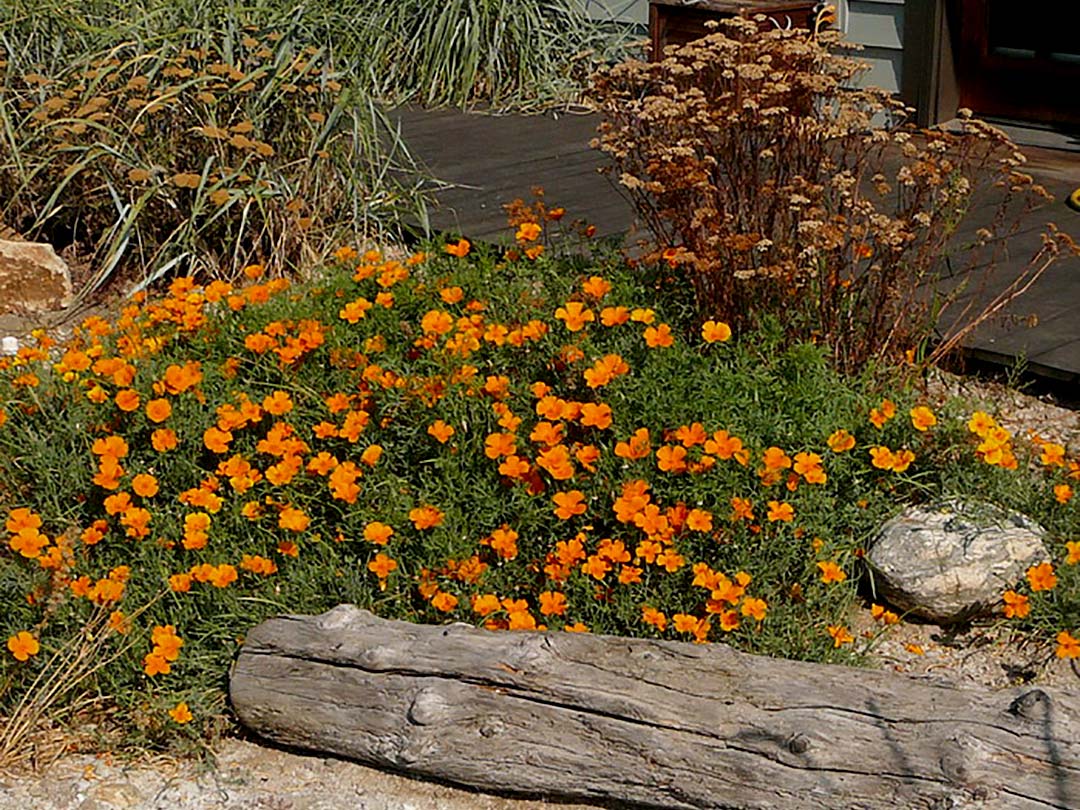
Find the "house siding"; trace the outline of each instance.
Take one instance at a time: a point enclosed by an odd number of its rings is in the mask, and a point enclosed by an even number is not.
[[[864,46],[858,57],[866,61],[870,67],[860,81],[865,85],[875,85],[893,92],[900,91],[903,72],[903,43],[905,0],[832,0],[838,7],[838,23],[850,41]],[[648,25],[648,0],[582,0],[587,14],[596,19],[638,23],[643,27]]]
[[[846,0],[841,8],[840,23],[849,40],[865,47],[857,56],[869,64],[870,68],[862,78],[861,83],[867,86],[874,85],[893,92],[900,91],[903,68],[904,0]]]
[[[649,0],[582,0],[587,14],[591,17],[599,20],[637,23],[644,27],[648,27],[649,13]]]

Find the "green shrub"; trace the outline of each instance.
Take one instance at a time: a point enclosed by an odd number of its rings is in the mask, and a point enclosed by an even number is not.
[[[127,740],[154,744],[190,740],[220,724],[227,667],[250,626],[280,612],[318,612],[344,601],[410,621],[464,620],[495,629],[558,629],[726,642],[748,651],[812,660],[853,661],[873,640],[845,638],[848,610],[858,598],[859,553],[879,523],[906,503],[951,494],[989,494],[1044,521],[1053,531],[1055,560],[1080,554],[1060,543],[1076,524],[1076,501],[1052,491],[1080,475],[1080,461],[1008,436],[985,416],[969,431],[970,408],[952,401],[930,421],[918,391],[883,387],[887,374],[840,377],[819,345],[786,343],[781,325],[729,337],[724,324],[697,325],[678,277],[631,269],[615,257],[512,259],[461,241],[406,260],[339,250],[337,267],[303,286],[280,279],[239,286],[176,280],[166,298],[132,302],[114,319],[90,318],[67,347],[41,341],[0,362],[0,507],[7,541],[0,551],[0,636],[12,640],[0,663],[0,716],[34,719],[89,693],[116,707]],[[1076,625],[1076,566],[1064,565],[1057,589],[1035,595],[1025,626],[1050,634]],[[89,645],[107,666],[68,677],[49,701],[35,697],[56,666]],[[536,238],[555,223],[519,223],[517,251],[538,255]],[[10,757],[28,750],[10,737],[34,725],[20,719],[2,742]]]

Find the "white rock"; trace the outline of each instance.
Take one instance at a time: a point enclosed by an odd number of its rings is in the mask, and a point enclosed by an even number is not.
[[[949,501],[933,506],[918,506],[909,508],[882,526],[866,555],[874,589],[893,605],[907,612],[940,624],[954,623],[988,613],[1000,602],[1001,594],[1021,581],[1028,567],[1050,559],[1043,541],[1045,531],[1027,517],[989,504],[970,502]]]

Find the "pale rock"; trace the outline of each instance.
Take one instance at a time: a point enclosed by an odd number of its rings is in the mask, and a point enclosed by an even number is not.
[[[989,504],[954,500],[927,506],[910,507],[881,527],[866,555],[874,590],[895,607],[939,624],[951,624],[991,612],[1000,602],[1001,594],[1021,581],[1029,567],[1050,559],[1043,541],[1046,532],[1026,516]]]
[[[96,785],[90,792],[90,797],[95,803],[111,808],[128,808],[140,806],[143,800],[143,796],[135,786],[125,781],[109,781]]]
[[[41,312],[62,308],[68,305],[72,297],[72,284],[69,268],[49,244],[14,240],[0,240],[0,314],[26,311]]]

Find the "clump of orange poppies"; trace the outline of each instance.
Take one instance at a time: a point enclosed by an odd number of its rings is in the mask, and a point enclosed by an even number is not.
[[[135,716],[151,701],[161,735],[210,721],[227,662],[253,623],[281,610],[317,612],[347,601],[413,621],[467,621],[494,630],[553,630],[651,635],[819,660],[841,660],[873,642],[846,630],[864,540],[883,515],[962,474],[1010,492],[1027,486],[1053,532],[1075,524],[1080,458],[1059,444],[1009,434],[988,414],[957,403],[933,403],[916,390],[880,390],[881,381],[838,378],[816,346],[778,349],[765,334],[736,334],[722,321],[694,321],[662,273],[644,290],[639,273],[615,258],[582,263],[539,253],[530,259],[455,240],[406,257],[341,248],[327,276],[301,287],[248,266],[243,284],[177,279],[163,297],[136,296],[115,318],[89,317],[63,347],[44,335],[0,362],[0,506],[5,532],[0,563],[8,588],[0,634],[9,639],[0,669],[12,689],[0,697],[2,715],[48,657],[98,611],[109,612],[107,631],[131,646],[94,676],[98,688]],[[1059,656],[1078,649],[1047,594],[1073,593],[1080,547],[1070,539],[1054,560],[1003,595],[1003,616],[1055,635]],[[540,238],[542,222],[515,221],[515,250]],[[883,628],[900,618],[876,605]]]

